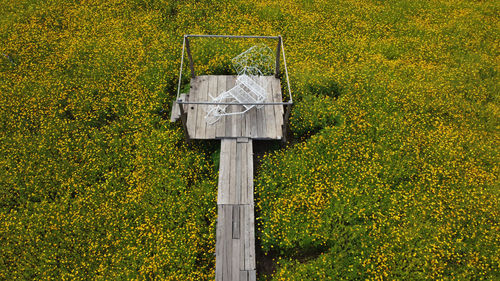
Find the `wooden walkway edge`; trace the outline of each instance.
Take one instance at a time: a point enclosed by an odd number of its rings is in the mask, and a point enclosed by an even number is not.
[[[217,203],[218,207],[218,213],[216,233],[216,262],[215,279],[219,281],[256,281],[255,247],[254,212],[253,191],[253,153],[252,140],[248,138],[227,138],[221,140],[221,146],[218,191]]]

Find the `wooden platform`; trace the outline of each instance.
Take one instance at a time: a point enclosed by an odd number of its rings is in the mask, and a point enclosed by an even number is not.
[[[283,134],[282,130],[284,110],[282,105],[270,105],[264,106],[260,109],[254,108],[242,115],[225,116],[216,123],[212,125],[207,124],[205,120],[207,105],[201,105],[189,104],[186,111],[187,115],[187,121],[186,125],[190,139],[218,139],[230,137],[245,137],[255,139],[281,139]],[[235,84],[236,76],[218,76],[210,75],[208,76],[198,76],[191,79],[191,88],[187,99],[191,102],[200,102],[213,101],[210,96],[215,97],[227,90],[232,88]],[[266,102],[282,102],[282,98],[280,80],[272,76],[259,77],[267,82],[267,98]],[[241,111],[242,105],[232,105],[228,108],[230,112]]]
[[[182,110],[175,100],[172,107],[171,122],[182,119],[187,139],[221,139],[221,146],[218,191],[217,203],[218,207],[218,213],[216,233],[216,262],[215,279],[219,281],[252,281],[256,279],[254,209],[253,194],[253,154],[252,139],[271,140],[278,140],[283,138],[284,109],[282,105],[264,105],[259,110],[255,107],[244,114],[225,116],[213,125],[207,124],[205,118],[208,105],[182,104]],[[236,76],[211,76],[198,76],[191,79],[189,95],[180,95],[179,100],[193,102],[211,102],[213,98],[235,86]],[[282,98],[280,80],[272,76],[264,76],[259,78],[262,85],[266,85],[267,98],[265,102],[271,102],[282,103]],[[231,105],[227,107],[228,112],[244,111],[242,105]]]
[[[253,155],[252,140],[248,138],[229,138],[221,140],[221,147],[218,194],[217,202],[218,206],[218,214],[216,234],[216,280],[223,281],[249,281],[256,280],[255,251],[254,216],[253,189]]]

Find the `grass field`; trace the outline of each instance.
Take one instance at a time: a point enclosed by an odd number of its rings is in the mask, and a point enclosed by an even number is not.
[[[500,278],[500,154],[499,60],[500,50],[500,3],[496,1],[344,1],[164,1],[151,0],[107,1],[0,1],[0,280],[214,280],[218,144],[210,143],[184,144],[181,125],[169,123],[170,106],[176,92],[183,34],[283,35],[294,102],[290,122],[293,138],[287,147],[269,150],[260,160],[255,174],[257,239],[260,250],[274,269],[259,272],[262,280],[327,280],[402,279],[493,280]],[[228,73],[230,58],[244,47],[201,40],[193,43],[199,73]]]

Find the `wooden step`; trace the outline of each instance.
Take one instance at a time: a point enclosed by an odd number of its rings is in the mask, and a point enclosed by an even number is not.
[[[170,121],[172,122],[176,122],[180,117],[180,108],[178,103],[177,105],[177,100],[174,100],[173,102]],[[180,94],[179,99],[182,101],[187,101],[188,99],[188,95],[184,94]],[[187,109],[187,107],[188,106],[184,105],[184,108]]]

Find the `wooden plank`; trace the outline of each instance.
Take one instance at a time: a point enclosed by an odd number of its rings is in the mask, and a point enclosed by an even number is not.
[[[240,276],[239,280],[242,281],[248,281],[248,271],[244,270],[241,270],[240,272]]]
[[[240,205],[235,205],[233,206],[232,219],[232,238],[235,239],[240,239]]]
[[[230,168],[229,179],[229,204],[237,204],[236,197],[237,193],[236,192],[236,159],[237,153],[236,155],[237,150],[236,147],[237,143],[235,139],[230,139],[230,152],[229,156],[230,162],[229,170]]]
[[[281,81],[278,79],[274,79],[273,82],[273,86],[276,90],[274,91],[276,96],[275,98],[276,98],[278,102],[282,102],[283,101],[282,94],[281,85]],[[279,106],[278,108],[280,112],[281,116],[282,115],[284,114],[284,110],[283,106]]]
[[[232,226],[233,227],[232,232],[232,247],[233,251],[231,259],[232,261],[232,280],[239,280],[239,269],[240,261],[239,263],[240,251],[240,246],[241,242],[240,235],[240,205],[233,205],[232,210],[233,217]]]
[[[281,113],[280,106],[282,109],[282,106],[276,105],[277,106],[273,106],[276,120],[275,121],[276,135],[278,139],[282,139],[282,124],[283,116]],[[272,83],[273,93],[273,101],[276,102],[281,102],[281,91],[276,85],[276,80],[278,79],[273,79]]]
[[[249,270],[248,273],[248,281],[256,281],[256,270]]]
[[[238,130],[239,126],[238,125],[240,122],[240,116],[238,115],[234,115],[230,118],[232,119],[232,123],[230,136],[233,137],[238,137]],[[238,106],[237,105],[233,105],[234,111],[235,113],[238,109]]]
[[[254,109],[253,108],[248,111],[242,116],[242,131],[241,136],[244,137],[251,137],[251,113]]]
[[[245,124],[242,136],[245,137],[251,138],[252,137],[251,126],[251,116],[253,111],[255,111],[255,109],[253,108],[251,109],[245,113],[244,117],[245,119]]]
[[[247,110],[247,112],[239,116],[239,130],[237,134],[238,137],[242,137],[246,136],[246,116],[248,112]],[[244,108],[245,107],[241,106],[241,109],[244,110]]]
[[[198,138],[199,132],[198,130],[200,126],[200,121],[202,117],[203,113],[203,112],[200,105],[195,104],[190,106],[194,107],[196,112],[193,126],[193,133],[190,138],[196,139]],[[193,99],[193,101],[199,101],[199,96],[203,83],[203,79],[202,75],[197,77],[199,83],[198,84],[196,91],[195,90],[191,96]]]
[[[230,186],[229,180],[230,174],[230,162],[231,144],[232,140],[228,139],[221,139],[221,146],[219,166],[218,196],[217,203],[220,204],[229,204]]]
[[[210,95],[214,97],[217,96],[218,84],[217,86],[218,80],[217,76],[213,75],[212,75],[208,77],[208,88],[206,97],[206,101],[212,101],[212,99]],[[208,139],[214,139],[216,135],[217,124],[218,122],[214,124],[207,124],[206,119],[204,120],[206,129],[205,130],[205,138]],[[205,114],[206,116],[206,111],[208,108],[208,106],[204,106],[205,110]]]
[[[247,175],[247,197],[246,199],[248,203],[253,204],[254,200],[253,195],[253,191],[254,187],[253,182],[253,168],[254,170],[253,163],[253,145],[252,141],[250,141],[247,146]]]
[[[239,245],[240,251],[238,259],[239,267],[240,270],[244,270],[245,268],[245,222],[245,216],[246,214],[244,205],[240,205],[240,243]]]
[[[189,105],[188,104],[187,113],[187,125],[188,131],[190,138],[194,138],[195,134],[197,115],[197,109],[198,109],[197,105],[191,105],[193,104]],[[196,93],[198,89],[199,83],[199,77],[197,77],[192,79],[191,80],[190,94],[189,97],[192,102],[195,99]]]
[[[208,105],[201,105],[201,110],[202,114],[201,125],[202,130],[200,131],[200,135],[202,139],[206,139],[207,137],[206,132],[207,134],[207,123],[205,118],[207,110]],[[203,90],[200,94],[200,99],[205,102],[209,100],[208,95],[209,87],[209,83],[212,78],[215,78],[215,76],[211,75],[207,76],[205,76],[205,80]]]
[[[235,116],[229,115],[225,117],[225,136],[228,137],[233,137],[233,119],[235,119]],[[235,83],[235,76],[227,76],[226,85],[226,90],[228,90],[234,87]],[[229,105],[226,110],[228,113],[233,112],[233,105]]]
[[[234,165],[231,159],[233,158],[233,151],[232,147],[234,142],[230,139],[226,139],[226,163],[225,161],[226,168],[224,181],[225,187],[225,201],[224,199],[225,204],[229,204],[233,201],[231,201],[232,185],[231,179],[233,172],[231,167]]]
[[[258,136],[257,117],[257,110],[258,109],[254,108],[249,111],[250,115],[250,128],[251,134],[250,132],[250,137],[254,138]]]
[[[226,247],[225,252],[225,258],[223,266],[224,268],[224,273],[223,280],[232,280],[232,269],[233,255],[232,257],[233,250],[233,246],[231,236],[232,238],[232,205],[224,205],[225,218],[224,229],[225,235],[222,243],[224,243]]]
[[[254,221],[255,223],[254,214],[254,205],[252,204],[247,206],[249,206],[249,214],[247,214],[247,216],[248,222],[250,226],[246,229],[249,233],[249,241],[250,247],[249,251],[250,261],[249,259],[250,266],[248,266],[252,269],[256,269],[255,258],[255,238]]]
[[[225,120],[225,130],[224,137],[231,137],[232,131],[232,117],[234,116],[228,115],[223,117]],[[232,108],[231,104],[230,106],[227,107],[226,112],[231,112]]]
[[[245,125],[245,114],[238,114],[233,116],[233,129],[232,136],[235,137],[239,137],[243,136]],[[235,108],[235,112],[242,112],[246,109],[241,105],[235,105],[234,108]],[[236,78],[235,76],[235,80],[236,82]]]
[[[224,218],[223,205],[218,205],[218,215],[217,219],[216,238],[216,271],[215,269],[216,280],[222,280],[223,272],[223,255],[225,247],[224,248],[223,237],[223,226]]]
[[[245,264],[246,270],[251,270],[255,269],[255,249],[254,226],[254,209],[253,205],[241,205],[245,207]]]
[[[241,204],[241,195],[242,191],[241,180],[241,164],[243,156],[242,155],[242,148],[244,144],[236,142],[236,151],[235,172],[235,199],[234,204]]]
[[[274,106],[266,105],[268,106],[264,106],[265,111],[266,125],[266,137],[273,139],[277,139],[276,132],[276,126],[275,124],[276,120],[274,112]],[[272,102],[273,100],[273,91],[272,82],[271,78],[273,77],[265,76],[267,77],[264,77],[266,89],[267,94],[266,99],[267,102]]]
[[[232,261],[232,267],[231,269],[232,273],[232,277],[231,281],[238,281],[240,276],[239,264],[239,260],[238,260],[240,249],[240,247],[239,247],[241,239],[232,239],[232,247],[233,251],[231,259]]]
[[[206,105],[198,105],[197,122],[196,130],[195,133],[195,137],[198,139],[205,139],[206,137],[205,133],[206,127],[205,114],[206,116]],[[200,84],[199,89],[197,92],[198,95],[196,99],[198,101],[207,101],[208,89],[209,76],[200,76],[200,80],[201,80]]]
[[[250,228],[251,226],[249,222],[250,205],[242,205],[244,209],[245,215],[244,220],[244,224],[245,232],[243,233],[244,241],[244,248],[245,254],[244,258],[245,262],[244,261],[245,266],[244,269],[247,270],[251,270],[251,263],[250,258],[251,260],[251,252],[250,254],[251,247],[250,242],[250,238],[249,236],[251,232]]]
[[[224,140],[221,140],[221,144],[219,156],[219,169],[218,180],[217,199],[217,204],[223,204],[222,198],[223,198],[224,193],[223,189],[223,185],[224,165],[225,161],[224,150],[225,144]]]
[[[248,141],[249,139],[245,137],[238,137],[237,140],[238,143],[248,143]]]
[[[245,241],[244,250],[245,248],[244,267],[245,270],[251,270],[255,269],[255,249],[254,226],[254,214],[253,191],[253,150],[252,141],[249,141],[246,148],[247,162],[247,201],[249,204],[242,205],[244,214],[245,215],[243,228],[244,230],[243,236]]]
[[[217,138],[221,138],[226,136],[225,131],[225,124],[226,118],[222,117],[216,124],[216,136]],[[227,76],[217,76],[217,96],[226,91],[226,84]]]
[[[241,154],[242,155],[241,160],[241,180],[240,178],[241,184],[241,204],[249,204],[248,199],[248,178],[247,180],[248,172],[248,149],[247,151],[248,146],[248,142],[246,143],[242,143]]]
[[[276,130],[277,136],[278,138],[282,138],[283,113],[284,113],[283,106],[281,105],[276,105],[274,107],[276,119]],[[280,81],[279,79],[274,79],[273,78],[272,83],[274,102],[282,102],[282,95]]]
[[[244,115],[238,114],[232,116],[232,121],[231,136],[234,137],[240,137],[241,135],[241,124],[244,119],[243,116]],[[243,106],[239,105],[232,105],[233,109],[232,113],[233,112],[242,112],[243,110]]]
[[[260,108],[257,108],[256,112],[257,132],[257,137],[260,138],[265,138],[266,134],[266,123],[265,106],[264,106]],[[260,84],[262,85],[264,78],[265,77],[260,77]]]
[[[248,255],[247,253],[249,246],[248,232],[247,230],[248,226],[246,217],[248,214],[248,206],[250,205],[242,205],[240,212],[244,213],[244,215],[242,218],[242,248],[244,252],[243,255],[243,263],[242,261],[243,268],[240,269],[247,270],[249,266],[249,264],[247,259]]]

